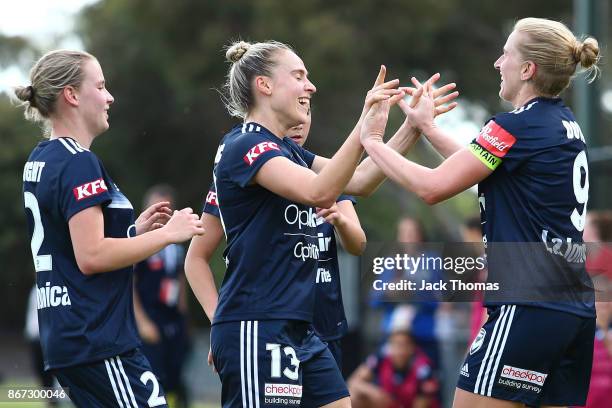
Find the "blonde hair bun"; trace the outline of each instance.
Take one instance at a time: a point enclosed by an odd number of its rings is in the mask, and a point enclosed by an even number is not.
[[[239,61],[248,50],[251,46],[251,44],[243,41],[233,43],[226,52],[226,59],[230,62],[235,63]]]
[[[598,62],[600,56],[599,54],[600,52],[597,40],[591,37],[587,37],[582,43],[578,41],[574,50],[574,56],[577,63],[578,61],[583,68],[589,68],[594,65]]]

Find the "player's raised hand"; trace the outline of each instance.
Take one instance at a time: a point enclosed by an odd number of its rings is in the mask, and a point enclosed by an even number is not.
[[[432,91],[432,95],[434,99],[435,108],[434,115],[437,116],[450,111],[458,105],[454,100],[459,96],[459,92],[455,91],[456,85],[455,83],[449,83]],[[412,81],[415,87],[400,87],[404,92],[412,97],[409,103],[403,99],[397,103],[406,115],[409,108],[413,108],[417,105],[421,94],[418,89],[424,86],[413,76]],[[433,86],[440,78],[440,74],[436,73],[425,82],[425,87],[429,86],[433,88]]]
[[[426,82],[426,83],[418,87],[414,95],[418,96],[418,102],[413,108],[409,105],[404,105],[404,111],[406,114],[406,120],[413,126],[422,130],[430,126],[433,126],[433,122],[436,114],[435,111],[434,91],[431,83]],[[418,83],[414,77],[412,82],[416,81]]]
[[[166,230],[170,237],[171,242],[178,243],[191,239],[195,235],[203,235],[204,233],[202,222],[197,214],[194,214],[192,208],[185,208],[179,211],[175,210],[171,218],[163,228]]]
[[[172,213],[170,206],[170,202],[166,201],[162,201],[154,204],[149,207],[139,215],[135,222],[136,234],[137,235],[163,227],[171,217]]]
[[[372,106],[374,104],[380,101],[392,98],[392,104],[400,100],[405,95],[404,90],[398,89],[399,83],[399,79],[395,79],[387,82],[385,82],[386,70],[386,66],[382,65],[373,86],[366,95],[362,116],[365,116]],[[397,96],[401,95],[401,97]]]
[[[395,98],[389,97],[384,98],[374,103],[365,116],[361,129],[360,138],[363,147],[366,143],[373,142],[382,142],[388,118],[389,111],[394,99],[397,99],[397,95]]]

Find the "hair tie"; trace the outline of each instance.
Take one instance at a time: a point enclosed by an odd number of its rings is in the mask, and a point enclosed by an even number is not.
[[[28,101],[32,101],[34,99],[35,93],[35,89],[33,88],[34,87],[30,85],[26,87],[29,90],[30,94]]]

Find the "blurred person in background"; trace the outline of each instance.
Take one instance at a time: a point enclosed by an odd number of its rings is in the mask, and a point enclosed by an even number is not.
[[[134,272],[134,312],[139,333],[143,341],[142,351],[147,358],[165,391],[169,407],[188,407],[186,389],[182,376],[185,360],[190,348],[186,318],[187,309],[186,282],[184,272],[184,248],[178,244],[172,244],[165,247],[145,260],[135,265]],[[174,190],[170,185],[160,184],[152,187],[146,192],[142,208],[148,208],[158,202],[169,202],[170,207],[174,207],[176,195]]]
[[[384,347],[382,352],[369,356],[363,364],[358,367],[348,380],[348,384],[351,395],[351,400],[353,408],[435,408],[440,406],[438,398],[439,386],[437,377],[429,359],[423,351],[419,349],[409,331],[405,329],[398,329],[391,332]]]

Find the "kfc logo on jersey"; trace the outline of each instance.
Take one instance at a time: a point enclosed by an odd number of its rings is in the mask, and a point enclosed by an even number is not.
[[[493,121],[489,121],[481,130],[477,138],[478,143],[492,154],[498,157],[503,157],[514,144],[516,142],[516,138],[496,123]]]
[[[217,193],[214,191],[209,191],[206,198],[206,203],[214,206],[218,207],[217,197]]]
[[[281,150],[275,142],[261,142],[250,149],[244,157],[243,159],[249,166],[252,165],[259,156],[264,153],[271,150]]]
[[[76,187],[73,189],[73,193],[77,201],[97,195],[103,192],[108,191],[108,189],[103,179],[99,177],[99,179],[84,184]]]

